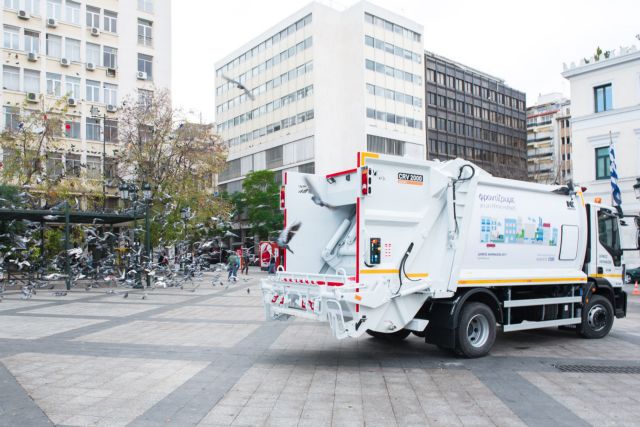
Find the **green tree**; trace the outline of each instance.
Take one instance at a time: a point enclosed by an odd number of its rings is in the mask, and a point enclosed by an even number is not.
[[[67,103],[66,96],[51,103],[42,96],[36,103],[30,103],[26,101],[20,106],[7,106],[7,123],[0,136],[0,143],[3,153],[3,160],[0,166],[0,175],[4,183],[12,183],[22,186],[29,186],[42,191],[47,191],[60,182],[61,177],[64,177],[64,172],[55,176],[47,171],[49,155],[60,151],[63,147],[58,143],[63,134],[63,125],[66,119]],[[61,164],[57,167],[62,171],[65,166]]]
[[[244,205],[246,209],[248,222],[254,233],[262,239],[267,238],[276,230],[281,229],[283,224],[283,216],[279,209],[279,186],[275,180],[275,175],[273,171],[265,170],[250,172],[243,181]]]

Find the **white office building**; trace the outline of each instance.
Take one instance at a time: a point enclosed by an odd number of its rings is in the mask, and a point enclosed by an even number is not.
[[[78,164],[87,165],[87,173],[76,177],[82,180],[82,188],[101,188],[103,142],[108,159],[117,147],[117,108],[126,95],[145,96],[150,89],[171,87],[171,2],[166,0],[4,0],[0,21],[3,30],[2,59],[3,85],[0,95],[3,111],[2,128],[18,126],[18,114],[26,99],[28,108],[36,109],[41,102],[50,107],[61,97],[68,96],[67,122],[56,152],[47,153],[48,173],[56,173],[65,166],[67,177],[79,171]]]
[[[267,169],[278,171],[295,170],[305,172],[326,173],[355,167],[357,151],[373,151],[424,159],[425,132],[422,25],[366,2],[360,2],[345,10],[339,11],[319,3],[311,3],[220,60],[216,64],[216,117],[218,132],[229,145],[228,168],[219,176],[220,190],[240,191],[243,178],[249,171]]]
[[[633,186],[640,175],[640,52],[634,47],[604,53],[597,60],[593,58],[587,63],[583,60],[577,65],[566,66],[562,75],[569,80],[571,89],[573,149],[573,175],[576,182],[588,188],[585,196],[589,201],[599,196],[605,204],[612,204],[610,177],[609,145],[613,142],[616,153],[617,172],[619,177],[618,183],[622,193],[622,208],[625,213],[636,214],[640,211],[640,205],[634,194]],[[634,267],[640,264],[637,252],[625,252],[628,267]],[[623,246],[630,245],[634,234],[631,226],[623,228]]]
[[[564,184],[572,179],[571,154],[570,101],[560,93],[540,94],[535,104],[527,108],[527,165],[529,179],[536,182],[547,184]]]

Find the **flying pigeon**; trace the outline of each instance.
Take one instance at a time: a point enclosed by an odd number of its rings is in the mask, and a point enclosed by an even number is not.
[[[301,226],[301,222],[297,221],[290,226],[281,231],[278,237],[277,242],[278,246],[286,249],[293,253],[288,244],[292,239],[300,228]]]
[[[314,186],[308,176],[304,176],[304,180],[312,197],[311,198],[314,203],[322,207],[326,207],[330,209],[334,209],[337,207],[323,201],[318,190]]]

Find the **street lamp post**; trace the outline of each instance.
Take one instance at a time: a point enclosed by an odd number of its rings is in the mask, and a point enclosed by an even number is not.
[[[191,215],[190,208],[186,207],[181,209],[180,214],[184,224],[183,231],[183,239],[182,250],[184,253],[180,256],[183,272],[186,267],[186,250],[188,246],[186,242],[187,221],[189,220]]]
[[[143,197],[145,204],[145,254],[146,258],[147,268],[151,268],[150,267],[152,260],[151,240],[150,225],[150,220],[149,216],[150,206],[152,195],[151,185],[146,182],[142,184],[142,189]],[[146,274],[146,286],[150,288],[151,284],[150,281],[151,279],[149,274]]]
[[[102,136],[102,184],[103,206],[103,211],[107,210],[106,209],[106,134],[103,129]],[[102,120],[103,127],[106,126],[106,113],[101,115],[98,107],[94,105],[90,110],[91,117],[95,119]]]

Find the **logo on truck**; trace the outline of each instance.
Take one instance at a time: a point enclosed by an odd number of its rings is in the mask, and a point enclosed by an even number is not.
[[[419,185],[423,185],[424,179],[423,175],[410,173],[400,172],[398,174],[398,183],[402,184]]]

